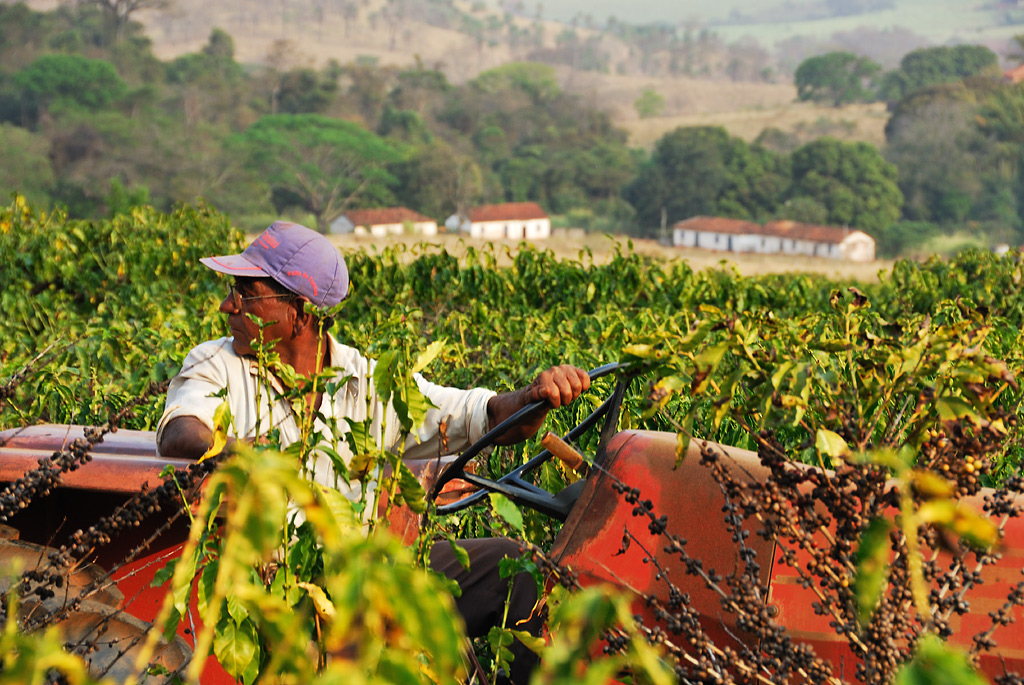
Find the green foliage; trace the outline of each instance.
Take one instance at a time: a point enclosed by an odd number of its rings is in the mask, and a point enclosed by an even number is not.
[[[223,328],[215,309],[223,294],[216,276],[195,269],[199,258],[241,247],[242,236],[231,229],[226,219],[206,207],[184,208],[163,215],[150,208],[136,208],[113,219],[99,222],[68,220],[63,213],[37,213],[18,196],[12,205],[0,209],[0,250],[10,256],[0,276],[0,305],[5,311],[0,357],[8,361],[1,373],[6,376],[38,353],[50,349],[45,377],[49,393],[33,393],[22,387],[14,403],[0,407],[0,425],[16,425],[29,415],[43,421],[102,424],[107,414],[143,392],[148,382],[165,380],[174,374],[183,355],[194,344],[220,335]],[[157,397],[139,422],[141,428],[154,426]]]
[[[649,88],[644,90],[634,103],[634,107],[638,115],[641,119],[648,118],[660,115],[664,111],[665,102],[664,97],[654,90]]]
[[[316,217],[318,228],[325,233],[330,222],[340,214],[347,205],[359,198],[386,201],[393,178],[386,170],[386,164],[397,162],[402,157],[398,149],[369,131],[354,123],[313,114],[281,114],[263,117],[237,138],[237,144],[271,187],[288,193],[299,201],[302,207]]]
[[[496,94],[510,90],[518,90],[528,95],[534,103],[538,105],[559,95],[561,91],[556,79],[554,69],[548,65],[526,62],[518,62],[503,65],[481,73],[471,82],[472,86],[486,93]]]
[[[658,650],[639,637],[633,627],[628,604],[608,588],[596,587],[583,590],[558,602],[551,619],[553,641],[551,646],[545,653],[539,671],[532,682],[547,684],[562,683],[583,683],[590,685],[606,683],[615,678],[620,671],[627,668],[634,676],[634,682],[656,685],[668,685],[676,681],[671,669],[661,659]],[[626,633],[626,650],[614,657],[592,662],[590,655],[606,631]]]
[[[808,58],[802,62],[795,72],[795,81],[798,91],[798,100],[803,101],[826,102],[836,107],[855,102],[869,101],[874,98],[871,80],[881,69],[880,65],[865,57],[860,57],[850,52],[832,52],[822,55]]]
[[[109,106],[125,94],[126,85],[108,61],[87,58],[76,55],[55,55],[44,55],[14,75],[13,83],[22,91],[25,104],[34,112],[34,120],[43,111],[82,108],[96,110]]]
[[[717,127],[681,127],[667,134],[658,141],[649,161],[642,166],[636,180],[625,190],[625,197],[638,211],[637,217],[643,232],[648,233],[660,223],[661,207],[666,208],[669,224],[698,215],[718,215],[756,219],[768,216],[774,211],[789,183],[788,160],[759,146],[750,146],[741,139],[729,136],[725,129]]]
[[[793,184],[789,192],[790,198],[809,197],[827,208],[827,222],[832,225],[853,227],[880,237],[899,218],[903,197],[898,185],[896,168],[884,159],[876,148],[865,143],[848,143],[828,137],[806,144],[792,154],[792,172]]]
[[[929,635],[922,639],[913,660],[901,669],[894,681],[894,685],[944,685],[948,684],[965,685],[983,685],[989,681],[975,672],[966,656],[959,650],[948,647],[939,638]]]
[[[22,631],[17,618],[19,605],[18,598],[12,593],[7,598],[3,631],[0,635],[0,674],[5,682],[35,685],[53,682],[57,678],[71,685],[110,685],[110,679],[97,680],[90,676],[87,665],[81,658],[66,651],[63,638],[58,627],[52,626],[41,633],[26,634]]]
[[[876,238],[876,255],[881,258],[894,258],[901,255],[908,256],[916,254],[928,253],[929,241],[940,233],[939,226],[928,222],[903,221],[893,224]]]
[[[460,667],[461,632],[450,595],[443,591],[434,577],[414,564],[410,551],[385,533],[366,537],[348,500],[335,491],[313,483],[299,474],[293,458],[269,449],[243,450],[219,468],[208,484],[180,561],[176,565],[158,624],[172,629],[184,612],[194,576],[198,574],[199,613],[205,627],[196,637],[195,654],[215,653],[226,670],[247,684],[257,677],[304,679],[316,672],[324,683],[343,676],[378,682],[421,682],[428,674],[437,683],[454,683]],[[187,677],[197,681],[205,659],[194,658]],[[323,654],[344,651],[350,657],[333,659],[323,667]],[[150,631],[147,651],[155,645],[161,631]],[[306,522],[293,525],[295,513],[300,511]],[[223,525],[214,517],[223,505]],[[282,554],[281,563],[271,563],[274,554]],[[143,653],[136,663],[145,664],[149,656]]]
[[[0,126],[0,148],[5,149],[7,162],[0,171],[0,200],[6,202],[16,192],[20,193],[36,205],[44,205],[48,193],[56,180],[53,167],[47,154],[48,146],[44,137],[19,127],[2,122]]]
[[[998,71],[998,58],[988,47],[977,45],[957,45],[915,49],[903,57],[899,68],[885,74],[880,85],[879,93],[882,98],[889,102],[899,101],[916,90],[929,86],[954,82],[973,76]]]

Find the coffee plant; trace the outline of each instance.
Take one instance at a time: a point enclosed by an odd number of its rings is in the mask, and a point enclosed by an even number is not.
[[[423,490],[403,469],[400,456],[364,441],[359,449],[364,499],[354,504],[300,477],[294,466],[317,441],[360,440],[353,434],[310,436],[281,455],[272,444],[243,449],[223,462],[212,457],[132,500],[121,513],[92,530],[72,531],[41,568],[21,570],[7,601],[44,594],[89,551],[144,518],[193,517],[188,547],[160,577],[171,588],[160,624],[136,662],[137,673],[156,672],[147,652],[182,620],[193,583],[203,614],[188,678],[211,652],[242,682],[433,681],[494,674],[506,635],[474,650],[485,666],[465,662],[461,629],[439,578],[415,570],[432,543],[511,530],[525,541],[537,569],[567,591],[551,598],[550,638],[537,679],[542,682],[604,682],[614,676],[648,682],[838,682],[845,677],[777,625],[752,589],[761,563],[741,542],[752,534],[777,541],[783,562],[796,569],[856,661],[854,681],[926,683],[937,667],[953,683],[978,683],[971,665],[982,654],[998,654],[998,634],[1024,600],[1019,584],[964,654],[945,645],[953,615],[965,611],[979,570],[999,554],[1000,522],[1018,514],[1021,333],[1024,317],[1019,256],[968,252],[948,261],[900,262],[873,283],[843,283],[804,273],[743,278],[728,267],[695,272],[683,261],[660,261],[634,253],[627,242],[602,263],[583,250],[576,260],[559,260],[543,249],[521,245],[508,268],[497,267],[498,247],[470,248],[457,255],[429,244],[347,253],[353,293],[335,314],[335,336],[383,361],[390,381],[380,385],[415,409],[408,373],[419,366],[435,381],[459,387],[517,388],[554,363],[591,367],[622,359],[638,377],[624,396],[619,426],[678,432],[681,456],[692,438],[756,450],[770,477],[752,486],[733,477],[712,446],[701,457],[730,503],[723,515],[743,550],[743,574],[724,579],[705,569],[665,525],[672,516],[625,482],[620,490],[683,563],[676,571],[699,577],[758,640],[748,647],[709,644],[667,572],[668,603],[650,597],[659,625],[635,624],[622,595],[578,586],[573,574],[545,556],[559,524],[535,512],[511,510],[501,499],[443,519],[427,516],[419,543],[406,550],[381,530],[367,538],[359,521],[376,498],[424,509]],[[19,198],[0,212],[2,336],[0,343],[0,429],[52,421],[99,428],[0,493],[0,515],[49,493],[65,469],[88,468],[90,442],[119,427],[153,429],[162,409],[161,389],[192,345],[227,333],[217,309],[227,283],[198,263],[200,257],[237,251],[245,242],[224,217],[202,206],[163,214],[144,207],[106,222],[87,222],[35,211]],[[53,615],[22,625],[8,608],[1,678],[56,674],[86,683],[77,664],[54,651]],[[501,474],[540,449],[532,442],[491,452],[478,466],[483,475]],[[590,410],[589,397],[549,416],[548,427],[560,433]],[[537,485],[556,491],[574,476],[550,462],[536,475]],[[954,506],[983,487],[995,488],[979,508]],[[575,447],[592,455],[598,437],[584,435]],[[327,378],[293,379],[298,394]],[[368,479],[376,466],[391,466],[391,478]],[[205,480],[201,502],[183,496]],[[404,431],[416,424],[412,409],[401,417]],[[957,560],[940,564],[939,550]],[[999,683],[1021,682],[1009,673]]]

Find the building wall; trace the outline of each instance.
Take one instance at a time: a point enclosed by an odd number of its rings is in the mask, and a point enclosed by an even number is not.
[[[697,243],[697,235],[696,231],[678,228],[673,228],[673,245],[680,247],[696,247]]]
[[[380,238],[390,235],[400,235],[406,232],[406,222],[355,226],[347,216],[343,215],[333,221],[329,226],[328,232],[332,234],[341,234],[354,233],[358,235],[370,235]],[[433,236],[437,234],[437,224],[433,221],[424,221],[422,222],[411,222],[411,228],[413,233],[418,235]]]
[[[525,222],[525,240],[541,240],[550,238],[551,230],[550,219],[545,218],[543,219],[536,219]]]
[[[764,252],[763,237],[758,235],[745,234],[733,236],[731,243],[731,251],[739,253],[759,253]]]
[[[328,229],[328,233],[333,234],[343,234],[352,233],[355,227],[352,223],[346,216],[342,215],[330,223]]]
[[[550,238],[550,219],[536,219],[534,220],[509,220],[482,222],[474,222],[470,225],[469,232],[472,237],[476,238],[496,240],[502,239],[519,240],[538,240]]]
[[[874,261],[875,257],[875,242],[870,236],[858,231],[852,233],[838,246],[838,250],[842,258],[852,261],[865,262]]]
[[[696,247],[707,249],[729,251],[731,243],[729,234],[723,234],[699,231],[697,232]]]

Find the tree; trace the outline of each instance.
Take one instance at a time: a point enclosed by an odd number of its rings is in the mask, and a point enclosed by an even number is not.
[[[987,47],[974,45],[959,45],[950,47],[944,46],[918,49],[906,54],[901,61],[899,68],[888,73],[883,77],[879,92],[880,97],[890,103],[899,101],[916,90],[928,86],[959,81],[965,78],[990,73],[999,74],[998,58],[994,52]]]
[[[549,65],[527,62],[513,62],[481,73],[471,82],[472,86],[485,93],[497,93],[502,91],[517,90],[527,94],[536,105],[553,99],[561,93],[555,74],[554,68]]]
[[[832,52],[827,54],[808,58],[801,63],[795,74],[795,80],[798,90],[798,100],[803,101],[827,102],[836,107],[854,102],[869,101],[872,97],[871,80],[881,69],[880,65],[865,57],[858,56],[851,52]]]
[[[239,136],[237,142],[245,150],[252,165],[261,172],[271,188],[290,194],[300,202],[302,207],[314,215],[319,230],[326,233],[329,223],[360,197],[386,198],[391,194],[387,187],[395,180],[386,167],[401,160],[401,153],[390,144],[364,128],[354,123],[313,114],[280,114],[263,117]]]
[[[650,159],[641,167],[639,175],[625,191],[625,199],[635,207],[642,230],[649,232],[660,224],[662,207],[670,223],[703,214],[749,219],[766,218],[774,212],[789,182],[785,158],[759,146],[751,146],[741,139],[732,137],[721,127],[681,127],[667,134],[658,141]]]
[[[402,204],[442,221],[452,213],[464,213],[472,205],[481,199],[483,190],[483,178],[480,168],[472,158],[459,152],[436,138],[432,143],[421,148],[408,160],[397,166],[395,174],[399,181],[395,191],[396,199]]]
[[[830,224],[857,228],[878,236],[899,219],[903,197],[898,185],[896,167],[885,160],[876,148],[866,143],[848,143],[833,138],[825,137],[803,146],[792,154],[792,184],[789,199],[805,197],[815,200],[828,209],[827,220]]]
[[[124,36],[125,28],[137,12],[152,9],[163,9],[169,4],[170,0],[78,0],[78,4],[82,6],[95,6],[101,10],[109,25],[116,42]]]
[[[26,115],[26,123],[34,124],[42,112],[55,109],[78,109],[97,110],[107,107],[125,94],[127,87],[109,62],[75,55],[50,54],[40,57],[27,67],[15,74],[13,81],[21,93]]]
[[[325,113],[338,95],[338,82],[329,71],[319,73],[311,68],[296,68],[281,74],[275,94],[276,111],[282,113],[298,114],[303,113]]]
[[[903,216],[912,221],[930,221],[944,223],[959,223],[963,221],[981,190],[981,177],[984,171],[983,156],[978,154],[985,145],[973,122],[975,108],[971,103],[936,101],[915,111],[913,116],[903,116],[892,126],[888,137],[887,158],[899,168],[899,183],[904,196]]]
[[[664,97],[652,88],[646,88],[633,104],[640,118],[648,118],[660,115],[664,111],[665,102]]]
[[[55,180],[54,170],[47,155],[48,143],[45,139],[22,128],[4,123],[0,125],[0,149],[4,150],[5,163],[0,168],[0,202],[8,202],[12,193],[18,192],[33,202],[45,205],[48,198],[48,194]]]

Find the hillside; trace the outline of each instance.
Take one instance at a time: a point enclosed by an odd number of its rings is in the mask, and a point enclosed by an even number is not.
[[[453,83],[465,82],[485,70],[515,60],[526,60],[538,50],[556,50],[567,26],[557,22],[508,16],[501,18],[483,4],[457,1],[451,4],[461,14],[429,15],[422,13],[423,5],[410,4],[405,14],[391,15],[386,0],[341,0],[331,5],[304,0],[284,0],[271,6],[259,0],[236,0],[230,3],[211,3],[200,0],[172,0],[165,10],[144,10],[135,15],[153,42],[155,55],[164,60],[202,49],[214,27],[223,29],[234,38],[236,60],[253,66],[270,62],[281,69],[368,60],[383,65],[409,66],[420,60],[424,65],[442,70]],[[802,139],[824,134],[879,144],[883,139],[884,115],[870,108],[831,108],[795,102],[795,88],[785,79],[775,82],[608,73],[557,66],[562,89],[578,94],[590,103],[609,112],[615,124],[629,131],[631,145],[648,147],[665,132],[682,125],[720,125],[745,140],[753,140],[764,128],[773,127]],[[635,49],[595,30],[576,25],[573,29],[584,40],[599,41],[602,48],[622,70],[636,61]],[[633,103],[648,88],[663,96],[666,105],[661,115],[640,120]],[[37,10],[54,9],[58,0],[31,0],[26,4]],[[517,46],[496,36],[520,31],[525,36]],[[472,17],[479,21],[478,39],[466,32]],[[768,59],[767,53],[750,59]]]

